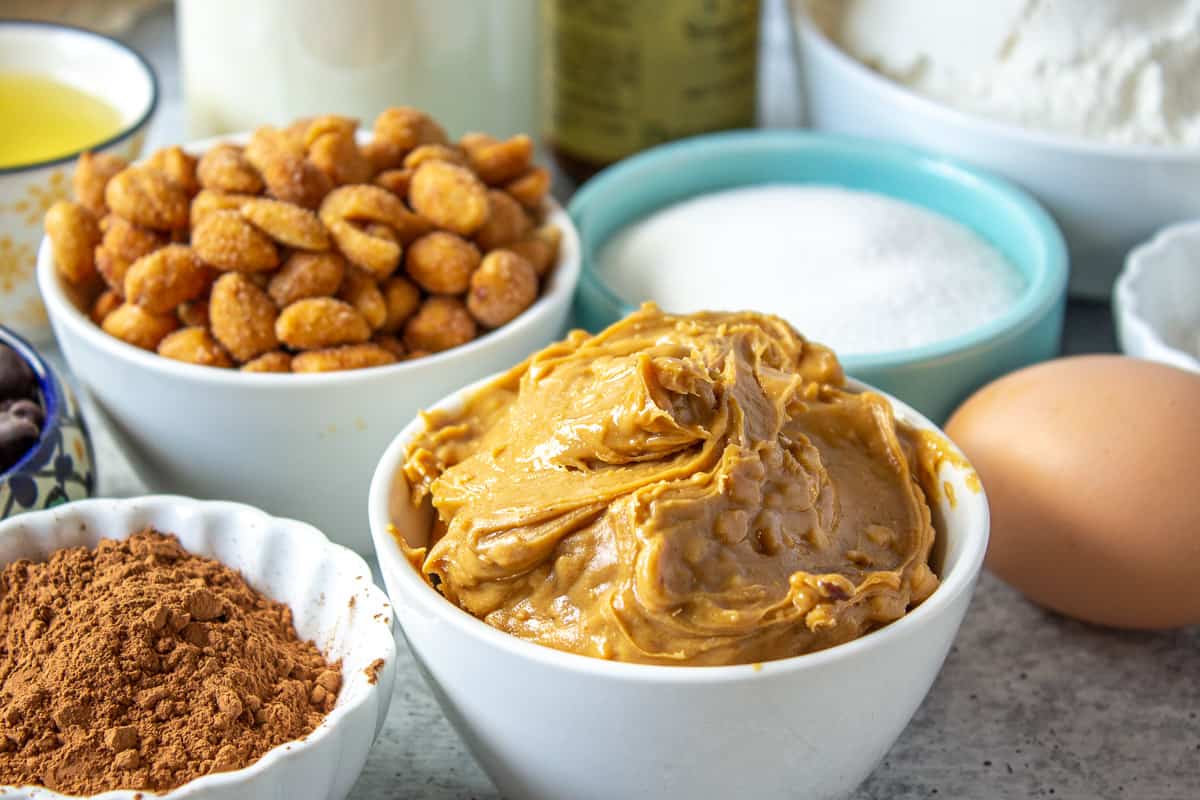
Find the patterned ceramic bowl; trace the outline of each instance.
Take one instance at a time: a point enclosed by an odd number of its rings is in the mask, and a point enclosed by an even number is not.
[[[109,152],[131,160],[140,153],[148,124],[158,102],[158,85],[154,72],[142,56],[122,43],[93,32],[55,24],[0,19],[0,70],[35,74],[52,78],[108,102],[119,112],[122,128],[108,139],[85,148],[97,152]],[[37,247],[41,238],[44,213],[54,202],[69,197],[75,152],[36,163],[0,167],[0,320],[38,344],[51,340],[51,332],[34,277]]]
[[[76,399],[67,385],[29,343],[5,327],[0,326],[0,341],[12,348],[31,366],[37,378],[45,412],[45,420],[40,438],[25,456],[6,472],[0,473],[0,520],[29,510],[49,508],[69,501],[91,497],[95,487],[94,459],[91,441]]]

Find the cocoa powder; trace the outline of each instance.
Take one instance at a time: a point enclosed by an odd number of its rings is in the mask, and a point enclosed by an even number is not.
[[[341,685],[340,665],[328,665],[315,646],[297,639],[290,610],[253,590],[237,572],[219,562],[186,553],[176,538],[147,529],[122,542],[104,539],[96,548],[59,549],[44,564],[21,560],[4,567],[0,584],[0,785],[42,785],[64,793],[89,795],[117,788],[168,791],[204,774],[247,767],[273,747],[309,734],[332,707]]]

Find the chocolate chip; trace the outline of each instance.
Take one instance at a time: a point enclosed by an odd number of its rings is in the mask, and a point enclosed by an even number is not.
[[[28,451],[36,444],[40,434],[39,426],[29,420],[5,414],[0,414],[0,471],[7,471],[23,458]]]
[[[0,343],[0,398],[22,398],[35,399],[37,395],[37,381],[33,370],[17,352],[7,345]]]

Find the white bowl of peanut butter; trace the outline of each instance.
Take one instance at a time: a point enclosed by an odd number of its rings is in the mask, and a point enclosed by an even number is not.
[[[452,394],[401,432],[384,455],[371,486],[369,513],[375,549],[405,637],[443,709],[501,792],[509,798],[713,797],[843,797],[870,773],[907,724],[937,675],[967,607],[988,541],[988,506],[974,471],[937,428],[904,404],[845,377],[831,351],[807,341],[780,319],[750,312],[672,316],[649,305],[594,337],[577,332],[506,373]]]

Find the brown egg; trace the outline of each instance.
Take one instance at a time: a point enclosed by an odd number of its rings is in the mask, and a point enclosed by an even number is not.
[[[1036,602],[1067,615],[1109,626],[1155,629],[1200,623],[1200,375],[1142,360],[1108,355],[1064,358],[1037,365],[998,379],[973,395],[954,414],[945,429],[971,460],[982,480],[992,510],[992,531],[987,563],[994,572]]]

